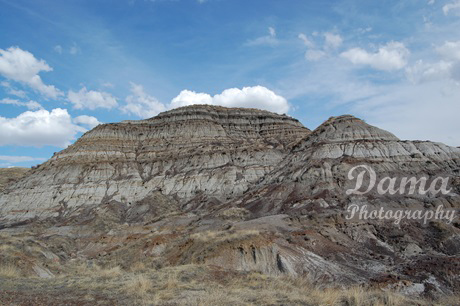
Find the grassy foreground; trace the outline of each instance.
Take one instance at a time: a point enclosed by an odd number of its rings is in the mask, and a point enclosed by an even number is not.
[[[213,266],[188,265],[155,269],[146,268],[141,262],[126,271],[117,266],[103,268],[75,262],[71,274],[47,279],[32,277],[24,277],[11,265],[0,265],[0,305],[176,305],[458,305],[460,301],[459,297],[452,297],[437,301],[427,301],[420,299],[405,297],[393,292],[358,287],[347,289],[321,289],[313,287],[304,278],[284,277],[274,277],[252,272],[239,272],[223,270]]]

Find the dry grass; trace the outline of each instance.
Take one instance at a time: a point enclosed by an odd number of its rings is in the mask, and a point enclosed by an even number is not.
[[[118,266],[116,266],[109,268],[104,269],[97,266],[98,267],[95,272],[97,273],[97,275],[103,278],[112,278],[120,276],[123,272],[121,268]]]
[[[69,265],[68,270],[66,277],[74,275],[79,276],[90,276],[96,278],[100,277],[103,278],[112,278],[120,276],[124,273],[120,266],[102,267],[96,264],[88,265],[88,263],[82,262]]]
[[[124,285],[124,289],[126,293],[139,297],[146,297],[148,293],[153,287],[153,283],[147,276],[143,275],[134,275],[134,276],[126,281]]]
[[[136,272],[134,273],[141,272],[145,272],[147,269],[147,265],[142,261],[136,261],[135,263],[131,265],[129,269],[132,272]]]
[[[218,214],[218,217],[220,217],[227,220],[243,220],[250,214],[248,210],[244,208],[235,207],[231,207],[231,208],[225,210]]]
[[[306,278],[285,276],[277,277],[254,272],[239,272],[226,270],[204,265],[186,265],[167,267],[158,270],[146,268],[146,263],[140,262],[124,270],[114,263],[101,268],[100,263],[88,264],[84,262],[76,262],[67,267],[67,276],[57,278],[50,280],[38,280],[34,278],[22,278],[19,271],[14,265],[6,264],[0,265],[0,277],[7,278],[13,291],[19,285],[23,286],[30,283],[31,288],[56,295],[58,290],[65,292],[75,292],[75,296],[85,296],[88,301],[101,294],[109,298],[114,298],[122,304],[149,305],[322,305],[376,306],[387,305],[393,306],[404,305],[437,305],[433,302],[420,299],[404,297],[395,292],[359,287],[354,287],[346,289],[334,288],[315,288]],[[448,297],[436,303],[438,305],[459,305],[459,297]],[[219,237],[219,233],[212,233],[208,236]]]
[[[7,264],[0,265],[0,276],[3,277],[13,278],[17,278],[21,276],[21,274],[18,268],[12,264],[10,263],[5,263]]]

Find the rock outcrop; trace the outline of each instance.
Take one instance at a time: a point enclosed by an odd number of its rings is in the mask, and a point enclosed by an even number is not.
[[[457,148],[427,141],[402,141],[392,134],[370,125],[359,119],[349,115],[330,118],[294,147],[278,168],[266,175],[257,188],[252,189],[250,193],[246,194],[241,205],[264,214],[282,213],[293,210],[302,211],[314,210],[319,207],[338,207],[342,209],[355,202],[368,202],[375,203],[375,207],[393,203],[397,207],[407,206],[401,202],[417,204],[422,208],[428,203],[440,202],[451,208],[459,201],[460,152]],[[369,166],[376,174],[377,183],[386,177],[395,178],[398,188],[402,177],[429,178],[444,177],[449,179],[449,187],[453,190],[448,196],[442,195],[438,197],[429,196],[416,192],[408,194],[409,185],[405,192],[394,194],[377,194],[376,188],[361,196],[346,193],[347,190],[356,188],[356,181],[348,178],[350,171],[357,166]],[[270,207],[259,203],[267,198],[272,199]],[[363,187],[369,186],[369,176],[366,174]],[[351,173],[356,177],[363,167]],[[426,190],[431,182],[427,179]]]

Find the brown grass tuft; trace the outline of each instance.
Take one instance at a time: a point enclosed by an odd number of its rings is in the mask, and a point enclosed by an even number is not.
[[[10,263],[6,263],[8,264],[0,265],[0,276],[4,277],[13,278],[17,278],[21,276],[21,274],[18,268],[12,264]]]
[[[126,292],[126,293],[134,295],[141,298],[146,296],[151,288],[153,287],[153,284],[151,280],[147,276],[143,275],[135,275],[124,283],[124,288]]]

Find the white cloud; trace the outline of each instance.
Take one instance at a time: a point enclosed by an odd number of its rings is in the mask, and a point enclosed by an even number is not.
[[[441,46],[436,48],[436,50],[441,56],[447,60],[458,61],[460,61],[460,41],[455,41],[457,42],[451,41],[447,41]]]
[[[407,78],[413,83],[418,83],[443,79],[448,79],[450,76],[452,68],[452,63],[444,61],[440,61],[435,63],[427,63],[422,60],[418,60],[415,64],[407,68],[406,71]]]
[[[345,52],[341,53],[342,57],[347,59],[354,64],[368,65],[376,69],[386,71],[397,70],[401,69],[405,67],[407,63],[407,59],[410,53],[403,43],[397,42],[390,42],[384,46],[380,47],[376,53],[370,53],[360,48],[353,48]]]
[[[23,102],[16,99],[4,98],[0,100],[0,104],[7,104],[11,105],[27,107],[30,110],[34,110],[43,109],[42,105],[35,101],[31,100],[27,102]]]
[[[21,98],[25,98],[27,96],[25,91],[21,90],[17,90],[13,88],[8,89],[8,94],[16,96]]]
[[[390,131],[402,139],[413,139],[437,141],[456,146],[460,146],[460,122],[457,118],[460,98],[460,84],[451,79],[450,68],[446,61],[432,64],[421,61],[415,65],[408,67],[406,71],[415,68],[419,70],[413,73],[419,78],[423,71],[423,80],[419,79],[411,83],[400,72],[396,81],[392,82],[376,82],[371,78],[363,78],[363,74],[350,65],[344,65],[340,63],[340,59],[331,57],[313,66],[307,64],[310,70],[301,69],[279,86],[283,93],[289,93],[288,98],[302,100],[313,109],[320,108],[316,115],[311,115],[307,120],[307,124],[318,124],[326,119],[333,111],[337,114],[349,113],[362,118],[371,124]]]
[[[57,45],[54,47],[54,51],[58,53],[58,54],[62,54],[63,50],[63,49],[61,45]]]
[[[209,94],[205,93],[197,93],[193,91],[187,90],[182,90],[179,95],[172,100],[170,104],[170,108],[175,108],[189,105],[198,104],[214,104],[213,98]]]
[[[275,28],[269,26],[268,31],[269,35],[259,37],[255,39],[247,41],[246,45],[249,46],[269,45],[272,46],[279,44],[279,42],[276,36],[276,32]]]
[[[98,121],[98,119],[92,116],[84,115],[80,115],[82,116],[75,117],[73,120],[74,123],[77,124],[85,125],[89,128],[91,129],[100,124],[102,123]]]
[[[327,57],[329,55],[342,44],[343,40],[341,36],[337,34],[330,32],[326,32],[323,34],[324,38],[324,43],[322,47],[316,47],[316,44],[311,40],[303,33],[299,33],[298,37],[304,44],[307,48],[307,51],[305,53],[305,58],[309,61],[318,61],[323,58]],[[317,37],[320,34],[314,31],[313,36]]]
[[[0,145],[36,146],[50,145],[60,147],[65,147],[71,143],[79,132],[85,132],[86,129],[72,123],[72,119],[66,109],[55,108],[50,112],[46,110],[31,111],[27,111],[14,118],[8,118],[0,117],[0,129],[3,133],[0,133]]]
[[[9,163],[29,162],[34,161],[44,161],[47,159],[45,158],[41,158],[26,156],[8,156],[0,155],[0,161],[5,161]]]
[[[315,61],[319,60],[327,55],[325,51],[314,49],[310,49],[305,52],[305,58],[310,61]]]
[[[147,118],[152,117],[163,111],[167,109],[165,105],[157,100],[156,98],[145,93],[143,86],[131,82],[131,93],[126,99],[126,104],[120,108],[124,113],[132,114],[137,116],[141,118]]]
[[[21,90],[18,90],[13,87],[9,82],[4,81],[0,83],[1,87],[2,86],[6,89],[7,93],[7,94],[16,96],[21,98],[25,98],[27,96],[25,91]]]
[[[110,109],[118,105],[116,98],[109,93],[105,92],[95,91],[92,90],[88,91],[84,86],[80,91],[76,92],[69,90],[67,97],[70,102],[74,104],[74,108],[79,109],[88,109],[93,110],[97,108],[101,108]]]
[[[262,86],[246,87],[242,89],[234,88],[226,89],[220,94],[212,96],[206,93],[199,93],[188,90],[183,90],[168,104],[161,103],[154,97],[145,93],[144,88],[140,85],[131,83],[131,92],[133,93],[126,98],[126,104],[120,107],[123,112],[134,115],[141,118],[147,118],[152,117],[165,110],[196,104],[201,104],[218,105],[226,107],[246,107],[263,109],[279,113],[287,113],[290,107],[286,99],[281,96],[277,95],[272,91]]]
[[[449,80],[460,81],[460,41],[452,42],[454,41],[447,41],[442,45],[435,48],[436,51],[440,57],[440,60],[435,62],[426,62],[422,60],[417,61],[415,64],[406,69],[406,74],[409,80],[414,83],[441,80]]]
[[[324,33],[325,41],[325,46],[331,48],[337,48],[342,44],[343,40],[340,35],[329,32],[325,32],[327,33]]]
[[[449,3],[445,5],[444,5],[442,9],[445,15],[449,14],[450,11],[453,11],[456,15],[460,14],[460,0],[456,0],[456,1]]]
[[[315,46],[315,45],[304,33],[300,33],[298,36],[298,37],[305,45],[306,46],[309,48],[314,48]]]
[[[228,107],[244,107],[257,108],[279,113],[287,113],[290,107],[285,98],[276,94],[272,91],[262,86],[256,86],[252,87],[244,87],[243,89],[233,88],[224,90],[222,93],[214,96],[204,93],[198,93],[188,90],[184,90],[176,97],[172,101],[170,105],[171,108],[194,104],[207,104],[218,105]]]
[[[63,94],[52,85],[45,85],[38,74],[42,71],[48,72],[53,70],[44,60],[37,60],[32,53],[23,50],[17,47],[11,47],[6,50],[0,49],[0,74],[6,78],[14,81],[21,82],[26,84],[35,90],[48,97],[56,99]]]

